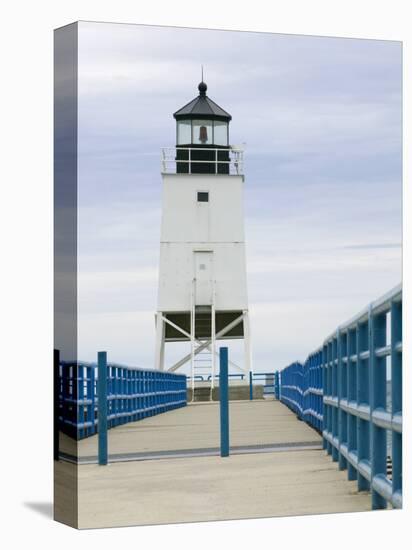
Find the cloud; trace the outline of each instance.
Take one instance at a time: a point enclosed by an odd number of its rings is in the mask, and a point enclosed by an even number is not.
[[[390,249],[394,248],[397,249],[402,247],[401,243],[383,243],[381,244],[366,244],[348,245],[342,248],[345,248],[343,249],[358,250],[379,249]]]
[[[156,306],[161,207],[160,147],[174,145],[175,125],[172,113],[195,96],[203,62],[210,97],[232,114],[231,143],[246,143],[245,213],[249,294],[255,369],[264,371],[305,356],[322,342],[322,338],[371,300],[398,283],[401,276],[401,104],[401,43],[393,42],[254,33],[87,23],[81,22],[79,36],[79,313],[80,351],[83,359],[92,359],[96,349],[110,348],[115,361],[150,366],[153,357],[154,335],[153,314]],[[170,347],[170,361],[183,350],[178,345]],[[240,343],[233,345],[234,357],[241,359]]]

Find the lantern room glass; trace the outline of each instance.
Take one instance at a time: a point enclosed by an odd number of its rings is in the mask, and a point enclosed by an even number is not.
[[[180,145],[185,144],[189,144],[192,142],[191,131],[191,121],[189,120],[182,120],[177,123],[177,144]]]
[[[228,144],[228,123],[223,121],[214,121],[214,144],[216,145],[227,146]]]
[[[181,120],[177,122],[177,146],[190,144],[201,145],[207,145],[228,146],[229,140],[228,131],[229,127],[228,122],[224,121],[197,119],[193,120]]]

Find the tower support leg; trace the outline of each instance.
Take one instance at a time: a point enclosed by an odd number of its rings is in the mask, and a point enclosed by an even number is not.
[[[214,400],[213,399],[213,391],[215,382],[216,354],[216,322],[215,299],[215,288],[213,284],[212,298],[211,315],[211,376],[210,397],[210,401]]]
[[[244,332],[244,358],[245,356],[244,365],[245,375],[247,381],[249,378],[249,373],[252,372],[251,350],[250,335],[250,329],[249,312],[246,310],[243,311],[244,316],[243,320]]]
[[[165,328],[162,313],[158,312],[156,315],[156,336],[155,359],[155,368],[158,370],[164,370],[164,357],[165,335]]]
[[[191,338],[191,376],[192,402],[195,398],[195,374],[194,370],[195,352],[195,278],[192,283],[191,298],[191,328],[190,332]]]

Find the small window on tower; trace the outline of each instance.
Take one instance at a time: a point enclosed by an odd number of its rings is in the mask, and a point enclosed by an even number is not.
[[[197,201],[200,202],[209,202],[209,193],[207,192],[198,192],[197,195]]]

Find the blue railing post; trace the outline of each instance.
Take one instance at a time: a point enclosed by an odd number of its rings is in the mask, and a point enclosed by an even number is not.
[[[220,404],[220,424],[221,446],[221,457],[225,457],[229,456],[229,414],[228,391],[228,348],[223,346],[220,350],[220,365],[219,382]]]
[[[337,338],[336,333],[332,340],[332,363],[331,367],[332,379],[332,396],[334,400],[334,405],[332,409],[332,435],[335,440],[339,439],[338,438],[339,423],[338,420],[338,406],[334,406],[339,402],[338,393],[338,371],[337,348]],[[332,445],[332,457],[333,461],[337,462],[339,458],[339,451],[336,445]]]
[[[77,418],[83,419],[79,426],[78,422],[78,431],[77,436],[79,439],[84,437],[85,435],[84,416],[83,412],[84,394],[84,365],[78,362],[77,369],[77,375],[75,378],[75,382],[77,386],[77,409],[76,414]]]
[[[275,399],[279,400],[280,396],[279,379],[279,371],[275,371],[274,376],[274,395]]]
[[[54,460],[59,460],[59,427],[60,405],[60,354],[59,350],[55,349],[54,352],[53,380],[53,440],[54,456]]]
[[[367,351],[368,347],[368,322],[364,323],[358,322],[356,330],[356,349],[357,357],[356,366],[357,388],[357,407],[369,404],[369,389],[367,383],[369,376],[369,357],[365,360],[361,360],[361,352]],[[357,445],[358,463],[364,461],[368,463],[370,455],[369,452],[370,447],[369,438],[369,421],[357,416]],[[358,491],[369,490],[369,481],[361,473],[358,467]]]
[[[98,461],[99,465],[106,465],[108,461],[107,428],[107,409],[108,405],[107,400],[107,352],[98,352],[98,432]]]
[[[402,417],[402,302],[396,302],[392,299],[391,306],[391,387],[392,419]],[[394,430],[392,432],[392,488],[394,496],[400,495],[402,490],[402,434]]]
[[[370,358],[370,428],[371,446],[370,450],[371,470],[371,479],[378,475],[386,477],[386,460],[387,452],[386,429],[373,423],[373,414],[375,410],[386,411],[386,357],[377,357],[375,350],[386,346],[386,312],[379,314],[374,314],[370,306],[370,344],[369,348]],[[387,505],[386,499],[375,490],[372,482],[372,509],[385,509]]]
[[[332,341],[330,340],[327,344],[327,348],[328,382],[327,395],[331,397],[333,393],[332,388]],[[329,400],[328,413],[328,433],[332,436],[333,428],[333,412],[334,408]],[[328,454],[332,455],[333,444],[329,439],[327,450]]]
[[[340,442],[347,441],[345,432],[346,424],[346,413],[341,407],[341,400],[345,396],[344,392],[343,373],[344,368],[342,358],[344,354],[342,349],[343,347],[343,337],[340,329],[338,327],[336,335],[336,363],[337,361],[336,370],[337,404],[337,421],[338,425],[337,430],[337,435]],[[338,462],[340,471],[346,469],[346,459],[338,448]]]
[[[329,425],[329,420],[328,422],[329,414],[329,405],[324,402],[323,398],[328,395],[328,372],[329,372],[327,360],[327,346],[325,343],[322,347],[322,366],[321,364],[322,372],[322,386],[323,392],[322,399],[323,413],[322,422],[323,448],[328,451],[330,448],[330,442],[325,438],[325,433],[328,433]]]
[[[348,331],[347,355],[348,367],[348,403],[356,406],[356,390],[357,386],[356,377],[356,329],[352,329]],[[348,418],[348,425],[347,429],[348,433],[348,453],[357,453],[357,419],[355,415],[349,413]],[[348,480],[357,480],[357,471],[354,465],[348,461]]]
[[[250,370],[249,375],[249,399],[252,400],[253,400],[253,374]]]

